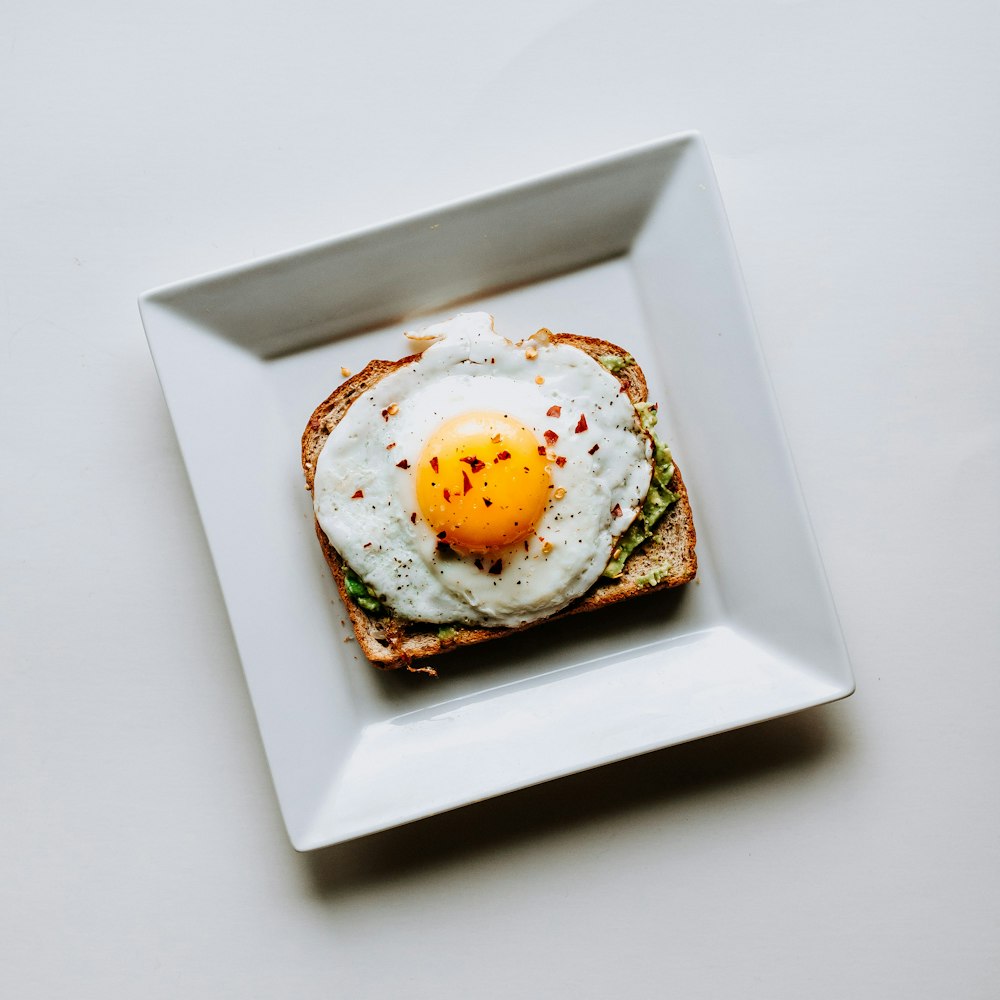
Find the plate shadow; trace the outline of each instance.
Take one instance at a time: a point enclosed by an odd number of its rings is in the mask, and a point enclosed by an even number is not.
[[[307,884],[318,899],[332,901],[380,887],[389,882],[474,863],[478,856],[514,849],[522,844],[558,836],[574,828],[591,826],[652,810],[666,810],[743,785],[815,768],[850,749],[828,706],[820,707],[708,737],[553,780],[386,831],[298,856]]]

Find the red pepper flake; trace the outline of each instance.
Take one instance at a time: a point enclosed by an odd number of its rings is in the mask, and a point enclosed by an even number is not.
[[[463,495],[467,494],[471,490],[472,486],[471,482],[467,473],[463,470],[462,474],[463,478]]]
[[[372,543],[370,541],[363,546],[363,548],[366,548],[371,547]]]
[[[437,538],[442,540],[447,537],[446,536],[446,531],[442,531],[437,534]]]
[[[482,560],[479,558],[474,559],[474,565],[480,570],[484,569]]]
[[[555,459],[557,466],[562,467],[566,465],[567,460],[565,456],[559,456]]]
[[[391,450],[396,447],[396,442],[392,442],[386,446],[386,450]]]
[[[526,552],[529,551],[529,544],[527,540],[525,540],[524,543],[524,549]]]
[[[622,509],[620,504],[616,503],[615,507],[611,511],[614,518],[619,518],[622,514]]]
[[[430,459],[430,464],[434,472],[437,473],[439,470],[438,459],[436,455]]]
[[[549,417],[553,417],[558,418],[561,414],[561,407],[557,405],[552,405],[554,406],[550,407],[546,414]]]
[[[555,432],[551,430],[546,430],[544,433],[544,437],[546,441],[548,446],[553,446],[558,439],[559,435]]]
[[[497,559],[490,567],[488,573],[492,575],[499,575],[502,571],[503,566],[502,563],[502,559]]]
[[[467,456],[460,459],[461,462],[469,464],[472,472],[476,474],[486,467],[484,462],[483,462],[474,456]]]
[[[444,500],[450,504],[450,499],[451,495],[450,491],[446,488],[443,488],[443,494]]]
[[[588,454],[593,455],[599,448],[599,444],[595,443],[591,449],[589,449]]]
[[[511,458],[511,454],[508,450],[504,450],[499,452],[494,460],[494,464],[495,462],[508,460]]]
[[[493,502],[487,498],[484,497],[483,500],[484,504],[487,508],[491,506]]]
[[[409,462],[404,458],[401,462],[397,463],[397,467],[401,469],[405,470],[409,468]]]
[[[410,517],[411,523],[415,524],[416,522],[417,516],[415,512],[413,512]]]
[[[359,489],[353,494],[352,499],[356,499],[365,497],[363,491]]]
[[[586,431],[588,427],[585,415],[581,414],[580,418],[576,426],[575,431],[577,433],[581,433]]]
[[[543,446],[538,446],[537,451],[540,456],[545,456],[546,454],[546,448]]]

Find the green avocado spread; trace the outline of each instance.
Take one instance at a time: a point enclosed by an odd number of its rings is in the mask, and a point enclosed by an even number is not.
[[[669,561],[665,561],[649,572],[641,576],[636,579],[636,585],[643,587],[651,587],[657,584],[663,579],[668,576],[671,570],[671,565]]]
[[[654,430],[657,419],[656,404],[639,403],[635,406],[642,429],[649,433],[653,444],[653,472],[649,488],[641,512],[621,537],[610,561],[602,573],[604,577],[614,579],[622,574],[626,560],[636,548],[650,537],[669,506],[679,498],[669,487],[674,473],[674,466],[669,448],[659,439]],[[639,582],[652,586],[656,581],[648,583],[644,580]]]
[[[345,564],[344,569],[346,589],[349,595],[356,604],[370,615],[379,616],[384,615],[384,608],[376,595],[360,578],[350,567]]]
[[[634,359],[628,354],[623,356],[615,354],[603,354],[596,357],[600,364],[612,373],[616,373],[629,365],[634,363]]]

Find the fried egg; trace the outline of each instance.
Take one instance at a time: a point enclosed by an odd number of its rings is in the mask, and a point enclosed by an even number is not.
[[[616,541],[640,511],[652,474],[651,444],[618,380],[582,350],[543,338],[515,344],[496,333],[489,313],[466,313],[424,330],[420,336],[428,345],[419,358],[387,375],[354,402],[329,436],[318,459],[313,487],[316,519],[332,545],[385,606],[400,617],[418,622],[513,627],[554,614],[588,591],[606,566]]]

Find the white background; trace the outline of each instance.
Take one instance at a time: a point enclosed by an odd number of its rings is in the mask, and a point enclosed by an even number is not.
[[[1000,402],[999,7],[990,3],[599,2],[417,3],[12,2],[0,20],[0,419],[3,464],[0,749],[0,974],[11,997],[568,997],[993,998],[1000,982],[1000,801],[997,794],[1000,694]],[[295,855],[283,832],[219,589],[134,303],[145,288],[343,232],[683,129],[701,129],[712,151],[784,421],[857,674],[856,696],[819,710],[608,767],[312,855]]]

